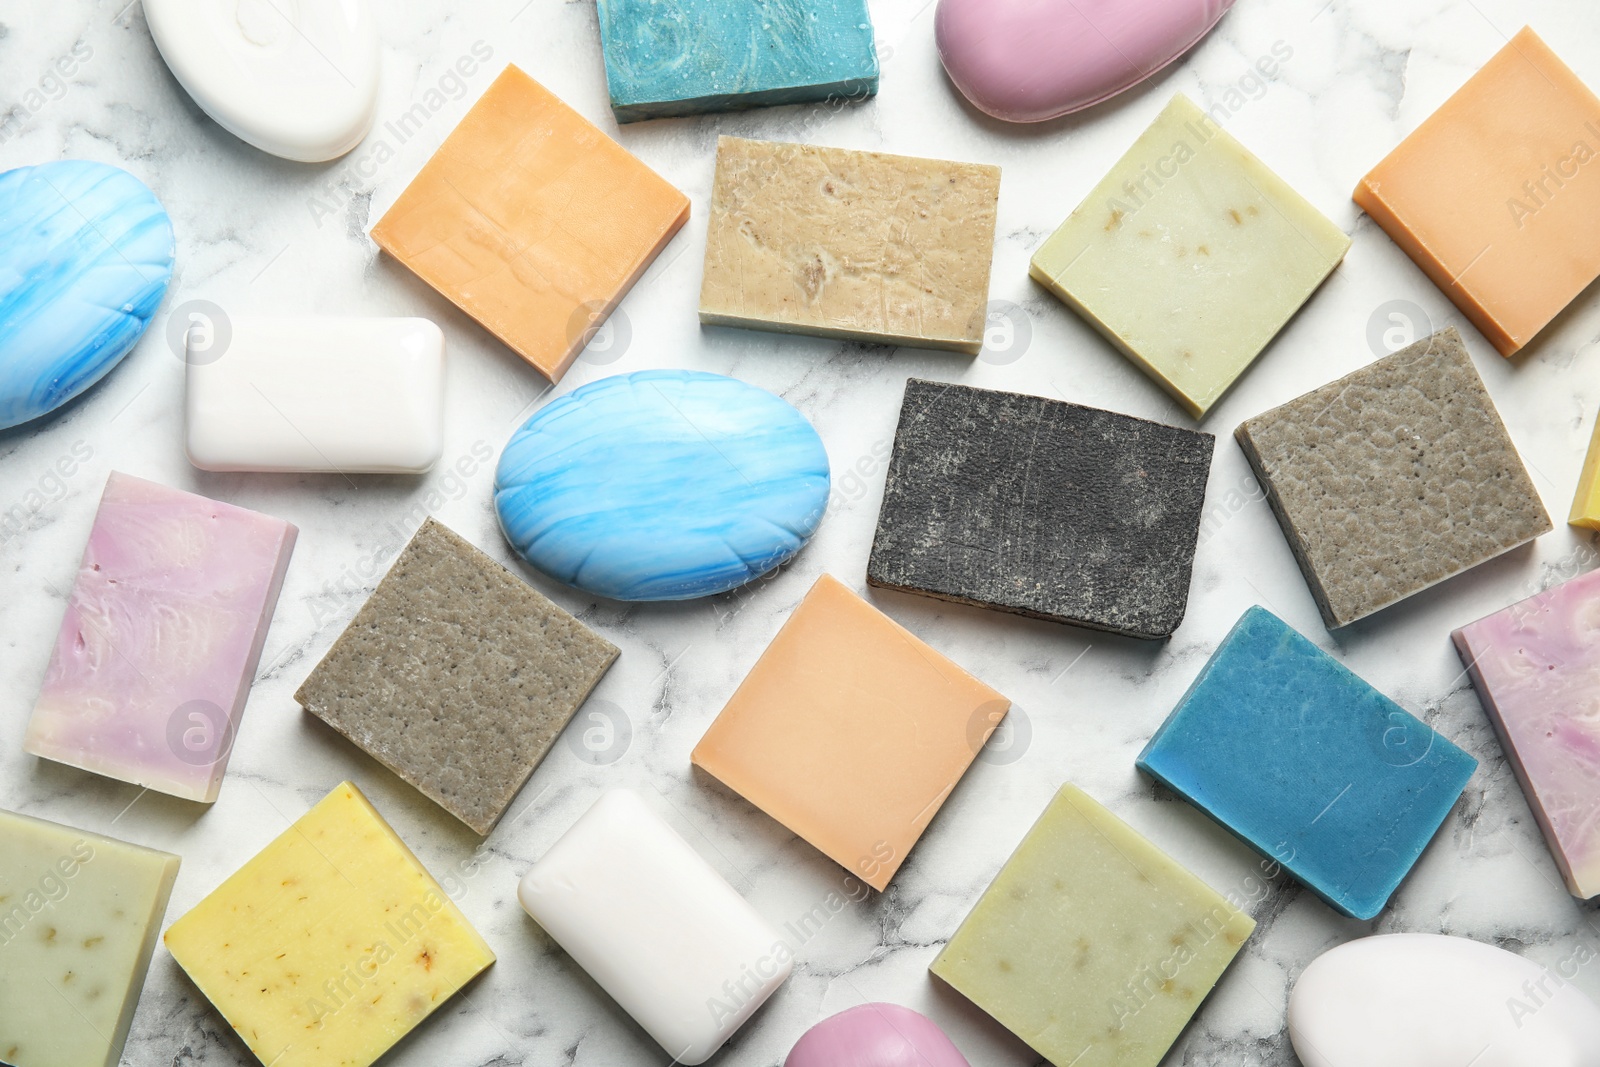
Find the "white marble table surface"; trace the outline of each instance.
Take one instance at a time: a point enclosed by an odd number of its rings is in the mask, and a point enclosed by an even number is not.
[[[1600,562],[1596,544],[1563,524],[1600,392],[1600,308],[1591,290],[1515,364],[1501,359],[1348,197],[1358,178],[1526,22],[1534,25],[1591,85],[1600,85],[1600,21],[1587,0],[1242,0],[1211,38],[1149,85],[1081,115],[1031,128],[1000,125],[966,107],[944,78],[933,48],[933,0],[871,0],[883,62],[881,96],[857,107],[802,106],[617,127],[608,112],[593,0],[379,0],[385,80],[378,129],[344,162],[308,167],[265,157],[211,124],[172,79],[151,43],[138,0],[0,0],[0,169],[68,156],[117,163],[147,181],[174,215],[179,269],[158,324],[109,380],[58,417],[0,440],[0,806],[178,852],[185,858],[167,918],[179,916],[343,778],[358,782],[491,942],[500,962],[393,1052],[388,1064],[648,1066],[668,1059],[518,908],[515,880],[607,786],[639,788],[777,926],[798,921],[847,885],[842,871],[744,802],[688,768],[689,750],[785,617],[823,570],[861,589],[903,380],[911,374],[1058,397],[1190,425],[1150,381],[1026,276],[1028,257],[1176,91],[1229,108],[1226,126],[1355,239],[1347,261],[1203,426],[1220,435],[1187,621],[1168,643],[1142,643],[898,594],[868,594],[890,615],[1015,700],[1016,735],[976,763],[887,893],[850,902],[796,944],[796,974],[715,1062],[723,1067],[775,1067],[804,1030],[825,1015],[870,1000],[900,1001],[938,1019],[976,1066],[1033,1065],[1038,1058],[925,969],[1061,781],[1074,780],[1218,888],[1248,896],[1260,928],[1166,1062],[1241,1067],[1294,1064],[1283,1024],[1290,983],[1321,950],[1373,931],[1434,931],[1478,938],[1552,964],[1600,941],[1600,912],[1569,898],[1448,639],[1449,630]],[[834,464],[836,500],[816,541],[784,573],[730,596],[671,607],[595,603],[523,569],[529,580],[622,648],[622,658],[501,826],[484,842],[298,708],[291,696],[427,512],[509,563],[490,505],[493,459],[514,427],[540,402],[611,372],[684,366],[730,373],[784,395],[818,425]],[[291,519],[302,531],[220,800],[211,810],[27,757],[19,744],[104,479],[115,468]],[[1263,603],[1479,758],[1483,767],[1391,907],[1371,924],[1342,919],[1290,881],[1262,881],[1257,859],[1186,805],[1157,794],[1132,761],[1239,613]],[[1458,324],[1559,528],[1536,543],[1330,637],[1230,431],[1243,419],[1370,361],[1408,331],[1385,320],[1396,307],[1430,327]],[[988,162],[1004,166],[992,296],[1017,303],[1027,341],[977,359],[699,327],[696,310],[715,139],[721,132]],[[520,64],[690,195],[694,217],[624,304],[618,323],[556,389],[376,248],[364,234],[506,61]],[[195,299],[234,313],[426,315],[444,326],[450,355],[446,465],[431,476],[358,478],[204,474],[187,465],[181,447],[182,365],[163,336],[168,312]],[[254,1062],[227,1026],[159,947],[123,1060],[137,1067]],[[1270,81],[1252,71],[1275,47],[1292,53]],[[493,55],[470,79],[451,72],[475,48]],[[1600,995],[1600,966],[1586,966],[1576,982]],[[55,60],[78,54],[70,78],[52,77]]]

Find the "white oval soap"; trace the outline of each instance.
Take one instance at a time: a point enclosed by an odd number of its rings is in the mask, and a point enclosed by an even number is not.
[[[1288,1011],[1291,1042],[1305,1067],[1600,1067],[1600,1008],[1571,981],[1596,955],[1581,943],[1548,969],[1496,947],[1462,938],[1422,934],[1396,934],[1357,939],[1323,954],[1307,967],[1293,989]]]
[[[378,38],[370,0],[144,0],[145,15],[156,45],[178,81],[204,111],[235,136],[270,154],[299,162],[323,162],[351,151],[369,133],[375,118],[379,84]]]

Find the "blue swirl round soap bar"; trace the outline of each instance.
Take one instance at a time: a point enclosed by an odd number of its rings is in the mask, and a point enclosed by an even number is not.
[[[816,531],[826,509],[830,483],[828,460],[819,434],[795,408],[772,394],[728,376],[684,370],[655,370],[604,378],[548,404],[515,433],[499,460],[494,499],[502,530],[520,556],[551,577],[593,594],[625,601],[685,600],[730,591],[792,558]]]
[[[170,219],[152,192],[136,178],[115,166],[79,161],[57,161],[0,173],[0,431],[48,414],[92,386],[133,348],[161,303],[172,275],[175,238]]]

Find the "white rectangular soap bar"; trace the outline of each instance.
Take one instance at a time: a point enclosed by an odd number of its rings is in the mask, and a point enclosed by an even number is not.
[[[618,788],[604,794],[522,879],[518,896],[524,908],[678,1063],[697,1066],[712,1056],[790,975],[793,953],[777,932],[697,853],[634,792]]]
[[[443,336],[434,322],[412,318],[289,318],[242,318],[190,327],[187,349],[187,453],[194,466],[213,471],[379,473],[422,473],[435,465],[443,450]]]

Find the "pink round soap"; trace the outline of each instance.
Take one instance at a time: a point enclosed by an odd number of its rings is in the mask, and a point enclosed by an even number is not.
[[[815,1025],[802,1036],[786,1058],[784,1067],[970,1067],[969,1062],[936,1024],[916,1011],[893,1004],[873,1003],[846,1010]]]
[[[1038,122],[1080,110],[1131,88],[1174,61],[1204,37],[1235,0],[941,0],[936,15],[936,39],[943,63],[954,84],[976,107],[993,116],[1011,122]]]

